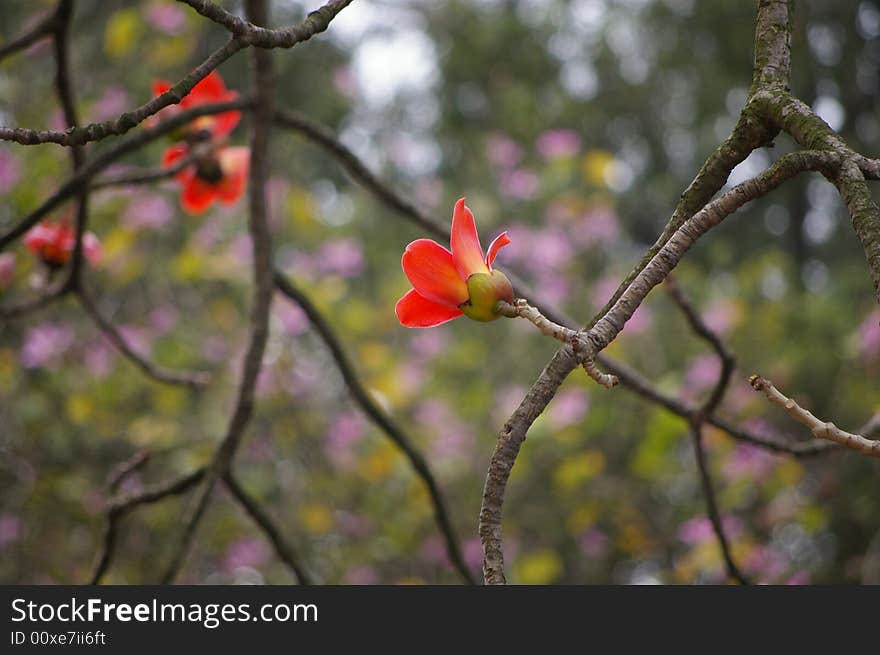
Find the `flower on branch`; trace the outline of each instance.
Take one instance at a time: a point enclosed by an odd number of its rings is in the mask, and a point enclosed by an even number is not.
[[[191,164],[176,173],[174,178],[182,185],[181,204],[184,210],[192,214],[201,214],[217,200],[226,205],[231,205],[238,201],[244,192],[249,171],[250,149],[246,147],[217,146],[197,155]],[[181,143],[170,146],[163,155],[163,168],[173,168],[182,158],[190,156],[191,148],[186,144]]]
[[[498,312],[499,301],[513,302],[513,288],[506,276],[491,267],[499,250],[511,242],[505,231],[495,238],[484,257],[473,215],[463,198],[457,201],[454,208],[450,243],[451,251],[430,239],[418,239],[407,246],[402,258],[402,267],[413,288],[397,302],[396,313],[401,324],[407,327],[432,327],[449,321],[463,314],[477,321],[491,321],[502,315]]]
[[[172,105],[161,110],[154,118],[154,122],[158,122],[175,114],[201,105],[228,102],[240,97],[237,91],[227,89],[223,80],[216,71],[213,71],[193,87],[190,93],[183,97],[178,105]],[[180,132],[174,133],[175,138],[191,142],[196,142],[209,140],[218,141],[229,135],[241,120],[241,112],[232,110],[214,115],[198,117]],[[174,85],[165,81],[158,80],[153,83],[153,95],[158,96],[169,90]]]
[[[57,222],[47,221],[42,221],[29,230],[24,239],[25,246],[46,265],[51,269],[56,269],[62,267],[69,261],[75,246],[76,234],[68,218]],[[83,253],[87,261],[94,267],[99,264],[102,256],[102,250],[100,242],[92,232],[85,232],[82,238]]]

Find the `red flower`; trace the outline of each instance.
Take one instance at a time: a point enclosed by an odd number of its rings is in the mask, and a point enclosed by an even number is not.
[[[48,266],[52,268],[58,268],[63,266],[69,261],[75,245],[75,231],[67,219],[59,222],[42,221],[29,230],[24,239],[24,243],[29,250]],[[86,232],[83,236],[82,244],[84,256],[93,267],[99,265],[102,255],[102,248],[96,236],[90,232]]]
[[[239,95],[236,91],[228,90],[217,71],[213,71],[193,87],[190,93],[183,97],[178,105],[172,105],[161,110],[157,115],[167,117],[184,110],[203,105],[231,101],[237,99]],[[198,139],[202,134],[206,134],[213,140],[219,140],[228,135],[239,123],[241,116],[241,111],[228,111],[216,115],[200,117],[194,120],[186,130],[185,136],[192,136]],[[164,81],[158,80],[153,82],[153,91],[154,97],[162,94],[172,87],[171,83]]]
[[[493,239],[484,258],[473,215],[463,198],[457,201],[454,209],[450,243],[451,252],[431,239],[420,239],[408,244],[402,258],[402,268],[414,288],[401,298],[396,305],[396,314],[402,325],[409,327],[432,327],[449,321],[463,314],[476,320],[487,321],[497,318],[495,307],[499,300],[513,302],[513,288],[503,273],[491,268],[499,249],[511,242],[506,232]]]
[[[248,176],[250,157],[250,149],[246,147],[232,147],[220,146],[197,158],[193,164],[176,173],[175,177],[182,186],[181,203],[184,210],[192,214],[201,214],[217,200],[226,205],[234,204],[243,194]],[[163,168],[171,168],[179,160],[193,152],[187,144],[176,144],[169,147],[163,155]]]

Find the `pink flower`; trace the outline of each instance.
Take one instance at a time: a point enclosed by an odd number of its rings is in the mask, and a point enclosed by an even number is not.
[[[551,160],[566,157],[571,157],[578,153],[581,147],[581,139],[576,131],[569,129],[555,129],[546,131],[539,136],[536,143],[536,148],[541,157],[547,160]]]

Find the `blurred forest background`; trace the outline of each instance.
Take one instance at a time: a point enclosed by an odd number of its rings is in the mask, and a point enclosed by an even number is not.
[[[357,0],[306,46],[274,52],[279,103],[324,124],[406,198],[445,223],[457,198],[466,195],[485,242],[504,228],[512,238],[497,264],[525,276],[541,297],[586,323],[658,234],[701,162],[731,130],[751,80],[755,3],[684,0]],[[101,306],[138,349],[166,366],[215,370],[212,386],[199,392],[157,384],[116,354],[72,298],[0,327],[0,581],[7,583],[78,583],[88,580],[102,536],[106,479],[112,470],[142,448],[154,453],[150,467],[126,480],[127,491],[204,464],[226,425],[246,336],[250,275],[245,201],[192,218],[180,210],[175,182],[92,193],[90,227],[105,245],[104,263],[85,275]],[[328,155],[289,132],[273,131],[270,194],[276,261],[326,311],[374,396],[411,433],[436,472],[471,569],[480,571],[481,551],[476,529],[485,470],[499,429],[557,346],[523,321],[456,322],[429,330],[405,330],[395,318],[394,303],[410,287],[399,266],[405,244],[426,235],[351,182]],[[819,416],[855,431],[877,410],[880,321],[862,251],[834,188],[819,176],[806,174],[736,214],[688,254],[676,275],[710,325],[724,335],[737,356],[737,371],[720,413],[757,431],[806,439],[808,433],[746,384],[749,373],[764,373]],[[621,388],[608,391],[575,373],[533,428],[512,477],[503,521],[509,580],[514,583],[695,583],[724,581],[724,566],[706,514],[685,421]],[[256,413],[236,465],[240,480],[268,507],[317,579],[329,583],[454,583],[460,580],[449,566],[424,488],[396,447],[359,414],[326,350],[301,312],[280,296],[275,303]],[[769,583],[880,583],[880,499],[875,462],[846,452],[802,460],[751,447],[707,427],[706,438],[724,520],[738,563],[754,580]],[[150,99],[153,79],[178,80],[228,38],[224,30],[172,1],[77,1],[70,48],[82,121],[103,121]],[[859,152],[880,155],[880,3],[870,0],[803,0],[796,5],[792,88]],[[666,294],[657,289],[608,352],[638,369],[663,390],[698,400],[719,374],[716,358],[693,334]],[[213,502],[179,581],[193,583],[286,583],[293,577],[249,520],[232,502]],[[44,42],[0,63],[0,124],[64,129],[52,88],[50,43]],[[180,527],[186,496],[140,508],[124,520],[118,554],[106,582],[150,583]],[[0,149],[0,225],[9,227],[69,175],[67,152],[53,145],[26,147],[2,142]],[[54,6],[49,1],[3,0],[0,39],[9,40]],[[0,303],[27,296],[40,265],[19,243],[13,272],[0,279]],[[750,177],[793,147],[781,136],[773,148],[757,151],[733,172],[729,185]],[[238,55],[218,69],[230,89],[249,88],[248,57]],[[316,3],[273,1],[274,25],[298,22]],[[157,166],[166,143],[155,142],[114,168]],[[245,145],[248,113],[230,140]],[[112,145],[109,139],[90,146],[92,155]]]

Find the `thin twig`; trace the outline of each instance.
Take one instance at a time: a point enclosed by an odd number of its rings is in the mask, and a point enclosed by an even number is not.
[[[714,411],[719,404],[729,384],[735,365],[734,358],[721,339],[704,321],[673,277],[666,278],[665,286],[670,296],[683,313],[695,334],[709,344],[719,358],[721,366],[718,379],[711,393],[692,417],[690,431],[700,481],[707,508],[707,512],[727,569],[728,575],[741,584],[750,584],[749,580],[742,572],[735,561],[724,529],[703,440],[703,427],[706,415]]]
[[[99,584],[109,568],[114,556],[118,535],[119,523],[124,516],[137,507],[144,504],[151,504],[170,496],[180,495],[198,483],[205,474],[205,469],[201,468],[176,479],[151,486],[138,493],[125,496],[113,500],[108,503],[104,533],[101,546],[92,575],[90,579],[90,584]]]
[[[764,393],[768,400],[782,408],[795,420],[807,427],[816,438],[830,441],[870,457],[880,457],[880,440],[873,440],[861,435],[848,432],[839,428],[831,422],[824,422],[783,394],[768,380],[758,375],[754,375],[748,380],[754,389]]]
[[[0,60],[5,58],[29,47],[38,41],[51,35],[55,29],[55,25],[57,20],[57,8],[56,11],[48,14],[35,23],[31,28],[12,40],[0,47]]]
[[[94,322],[104,336],[116,347],[118,351],[133,363],[150,378],[161,383],[197,388],[207,385],[210,379],[207,373],[201,372],[175,371],[169,370],[151,361],[144,356],[136,352],[110,320],[103,316],[94,300],[86,290],[80,287],[76,291],[76,295],[86,313]]]
[[[261,506],[258,501],[248,494],[238,481],[232,472],[228,471],[223,478],[225,485],[233,497],[256,524],[261,529],[272,544],[278,556],[292,571],[300,585],[309,585],[315,583],[300,562],[300,557],[293,547],[286,541],[280,530],[271,517]]]
[[[25,233],[47,214],[58,207],[76,193],[94,176],[122,157],[192,121],[199,117],[248,107],[252,101],[248,98],[244,97],[228,102],[201,105],[179,112],[157,124],[125,137],[113,146],[88,161],[73,175],[69,178],[45,201],[11,228],[0,236],[0,251]]]

